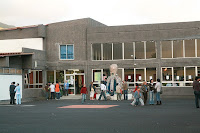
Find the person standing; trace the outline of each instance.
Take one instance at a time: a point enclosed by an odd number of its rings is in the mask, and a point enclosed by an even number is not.
[[[50,86],[51,98],[52,100],[52,98],[55,99],[55,86],[53,82]]]
[[[156,92],[157,105],[161,105],[161,101],[160,97],[161,87],[160,79],[157,79],[157,82],[155,86]]]
[[[96,89],[94,85],[93,86],[93,82],[91,82],[90,85],[90,100],[94,100],[94,96],[95,90]]]
[[[101,93],[98,100],[101,100],[102,94],[104,97],[105,101],[107,101],[106,95],[105,94],[106,90],[106,86],[102,80],[100,87],[101,89]]]
[[[14,92],[16,85],[15,87],[15,82],[12,82],[9,88],[10,94],[10,104],[15,104],[14,98],[15,96],[15,90]]]
[[[19,84],[18,82],[15,89],[16,95],[16,103],[17,105],[21,104],[21,93]]]
[[[155,87],[154,86],[153,79],[151,79],[150,82],[149,86],[150,92],[149,93],[150,97],[149,95],[150,98],[149,103],[150,105],[154,105],[154,95]]]
[[[66,92],[68,97],[68,94],[69,84],[67,80],[66,80],[64,84],[64,89]]]
[[[44,89],[46,93],[46,99],[49,100],[49,88],[48,84],[46,84]]]
[[[117,82],[116,86],[117,84],[116,89],[117,97],[117,101],[120,100],[121,102],[121,88],[119,84]]]
[[[200,77],[195,77],[195,81],[193,81],[193,87],[195,98],[196,109],[197,108],[199,108],[200,92],[200,85],[199,80],[200,82]]]
[[[85,83],[84,85],[81,89],[82,101],[82,105],[84,103],[86,99],[87,89]]]
[[[57,80],[55,88],[56,96],[56,100],[59,100],[60,98],[60,86]]]
[[[123,80],[123,84],[124,96],[124,100],[128,100],[128,86],[126,82],[124,81]]]
[[[143,94],[144,100],[144,104],[146,104],[147,100],[148,95],[147,97],[148,89],[148,87],[146,82],[144,81],[142,86],[141,89],[141,90]]]

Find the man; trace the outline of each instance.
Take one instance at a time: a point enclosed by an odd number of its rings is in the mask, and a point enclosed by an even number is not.
[[[88,93],[85,83],[84,85],[81,89],[82,101],[82,105],[84,103],[86,99],[86,94]]]
[[[105,101],[107,101],[106,95],[105,94],[106,90],[106,86],[103,82],[102,80],[100,87],[101,89],[101,93],[98,100],[101,100],[102,94],[104,97]]]
[[[55,98],[55,86],[53,82],[50,86],[51,98],[52,100],[52,96],[54,100]]]
[[[64,89],[66,92],[68,97],[68,94],[69,84],[67,80],[66,80],[64,84]]]
[[[128,86],[126,82],[124,81],[123,80],[123,84],[124,96],[124,100],[128,100]]]
[[[199,104],[200,94],[200,85],[199,80],[200,82],[200,77],[196,77],[194,82],[193,83],[193,87],[194,91],[195,99],[196,108],[199,108]]]
[[[9,89],[10,93],[10,104],[15,104],[14,98],[15,96],[15,82],[12,82]]]

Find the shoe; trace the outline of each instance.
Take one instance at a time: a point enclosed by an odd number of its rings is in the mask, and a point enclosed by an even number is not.
[[[162,104],[160,100],[160,106]]]
[[[158,100],[156,105],[160,105],[159,104]]]
[[[198,108],[200,107],[195,107]]]

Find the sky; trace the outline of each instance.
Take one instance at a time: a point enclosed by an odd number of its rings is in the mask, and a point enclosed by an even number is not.
[[[126,25],[144,24],[159,23],[183,22],[194,21],[200,21],[200,0],[0,0],[0,22],[19,27],[20,26],[25,26],[42,24],[46,24],[77,19],[85,18],[89,17],[109,26]]]

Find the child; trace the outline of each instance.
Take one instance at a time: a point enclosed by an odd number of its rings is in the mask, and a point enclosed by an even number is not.
[[[142,95],[140,91],[140,89],[138,86],[137,91],[136,90],[134,96],[134,100],[131,104],[131,105],[135,105],[135,106],[139,104],[140,101],[142,107],[143,105],[144,107],[144,103],[141,97],[142,97]]]
[[[86,85],[84,83],[84,85],[81,89],[82,100],[82,104],[85,102],[87,91]]]

